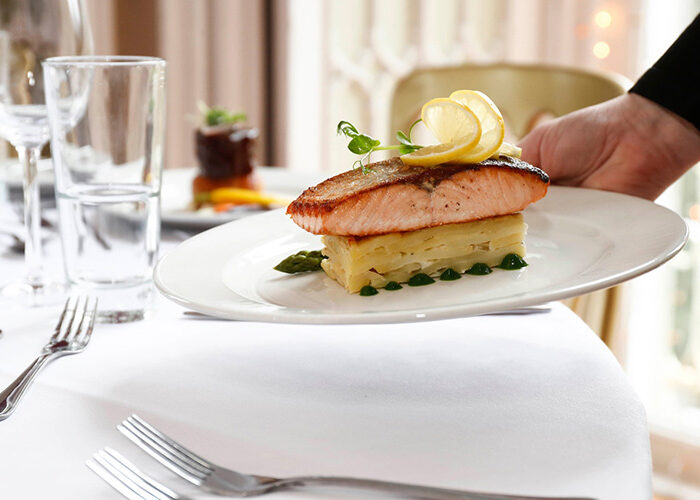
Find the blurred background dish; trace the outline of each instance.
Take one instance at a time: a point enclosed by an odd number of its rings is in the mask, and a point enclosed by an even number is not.
[[[231,188],[258,191],[261,186],[256,179],[254,169],[257,163],[256,146],[259,130],[244,123],[248,118],[244,112],[230,111],[221,107],[210,107],[199,101],[201,123],[195,131],[195,148],[199,171],[192,181],[193,203],[195,208],[212,205],[211,195],[214,190],[220,188]]]
[[[192,206],[192,183],[198,172],[197,167],[165,169],[162,175],[161,224],[167,228],[178,228],[196,232],[267,210],[259,205],[242,205],[223,212],[217,212],[211,207],[196,209]],[[257,167],[256,173],[267,194],[276,195],[282,199],[294,199],[307,188],[316,184],[325,178],[321,173],[294,173],[284,169],[269,167]],[[22,199],[22,178],[21,165],[15,162],[9,162],[6,166],[0,168],[0,187],[4,184],[5,195],[10,203],[21,209]],[[55,207],[53,166],[51,158],[39,160],[39,180],[41,192],[42,206],[47,208]]]
[[[268,209],[257,205],[242,205],[223,212],[217,212],[211,207],[196,209],[192,206],[192,183],[198,172],[198,167],[165,169],[162,175],[161,223],[165,228],[178,228],[190,231],[200,231],[253,214],[263,212]],[[263,167],[256,167],[256,174],[266,194],[275,195],[282,199],[294,199],[307,188],[316,184],[326,177],[320,173],[293,173],[286,169]],[[0,189],[4,189],[7,200],[21,211],[22,197],[22,169],[19,163],[8,160],[6,166],[0,166]],[[54,178],[52,160],[48,158],[39,160],[39,173],[38,178],[41,192],[42,206],[46,208],[55,207],[54,188]]]
[[[239,205],[225,211],[217,212],[211,207],[203,207],[196,210],[192,205],[192,181],[198,174],[198,168],[181,168],[179,169],[166,169],[163,173],[161,200],[161,222],[165,228],[176,228],[193,231],[202,230],[258,213],[264,212],[269,209],[258,204]],[[324,178],[321,174],[305,173],[294,173],[284,169],[268,167],[256,167],[255,173],[266,194],[275,195],[279,198],[293,200],[307,188],[316,184]]]

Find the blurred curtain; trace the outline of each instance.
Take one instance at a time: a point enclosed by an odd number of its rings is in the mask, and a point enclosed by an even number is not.
[[[613,71],[634,79],[638,74],[639,0],[491,0],[349,0],[334,2],[319,0],[287,0],[288,20],[288,65],[295,70],[290,75],[286,102],[295,120],[287,120],[285,134],[288,140],[285,164],[294,170],[324,170],[337,173],[352,163],[346,148],[335,137],[335,125],[341,118],[378,137],[394,137],[389,125],[391,97],[397,81],[418,68],[449,66],[470,63],[512,62],[553,64]]]
[[[165,167],[182,167],[195,165],[192,134],[197,122],[197,101],[244,111],[248,114],[249,123],[261,130],[258,155],[261,164],[269,161],[271,148],[272,108],[270,71],[274,54],[272,37],[279,35],[279,30],[270,30],[272,1],[220,0],[85,0],[95,35],[95,50],[97,54],[144,55],[164,57],[167,61],[167,119]]]

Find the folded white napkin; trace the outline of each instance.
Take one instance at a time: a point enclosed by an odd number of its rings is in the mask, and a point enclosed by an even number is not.
[[[38,498],[117,498],[81,464],[92,453],[108,443],[174,489],[187,493],[188,487],[119,435],[113,427],[133,411],[211,460],[247,472],[274,475],[325,474],[358,476],[476,490],[543,495],[582,495],[613,500],[650,498],[650,454],[644,411],[618,364],[600,340],[566,308],[556,303],[551,314],[528,316],[494,316],[411,324],[379,325],[288,325],[184,319],[181,308],[161,300],[156,317],[139,323],[98,327],[87,352],[55,362],[40,378],[13,417],[0,425],[0,468],[3,472],[3,491],[18,499],[31,482]],[[37,326],[54,323],[54,311],[2,313],[0,327],[7,333],[0,343],[0,386],[11,380],[23,369],[48,335]],[[313,493],[281,492],[274,498],[332,498],[337,494],[326,491]],[[41,472],[43,481],[32,479]]]

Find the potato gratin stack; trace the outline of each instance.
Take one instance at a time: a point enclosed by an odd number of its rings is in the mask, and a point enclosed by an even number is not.
[[[391,281],[404,282],[417,273],[436,275],[447,269],[462,273],[478,262],[495,267],[508,254],[525,255],[524,241],[526,229],[521,210],[545,196],[549,182],[548,176],[541,170],[518,159],[520,149],[503,142],[504,128],[502,116],[491,100],[479,91],[456,91],[447,99],[434,99],[423,105],[421,119],[441,144],[421,148],[411,153],[340,174],[306,190],[286,210],[294,222],[311,233],[323,235],[323,255],[329,257],[320,263],[327,274],[353,293],[368,285],[379,289]]]

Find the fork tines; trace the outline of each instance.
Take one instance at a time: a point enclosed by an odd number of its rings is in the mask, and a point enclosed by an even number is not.
[[[75,296],[67,299],[55,329],[54,333],[50,339],[50,343],[54,343],[62,340],[69,342],[87,343],[92,333],[96,314],[98,300],[94,297],[86,296]],[[78,323],[75,329],[72,326],[78,317]]]
[[[213,471],[213,464],[179,444],[153,427],[136,415],[132,415],[117,426],[118,430],[135,444],[163,465],[184,479],[196,485],[200,485]]]
[[[39,370],[48,362],[58,357],[79,353],[85,350],[91,337],[95,319],[97,304],[97,298],[82,297],[68,298],[65,304],[54,332],[47,343],[43,347],[40,355],[30,367],[5,389],[0,392],[0,421],[8,418],[16,409],[20,400],[35,378]],[[77,324],[74,329],[73,325],[77,317]],[[63,322],[67,322],[65,328]]]
[[[104,448],[93,455],[92,459],[87,461],[86,465],[96,474],[125,497],[131,500],[187,500],[186,497],[180,495],[145,474],[117,452],[109,448]]]

